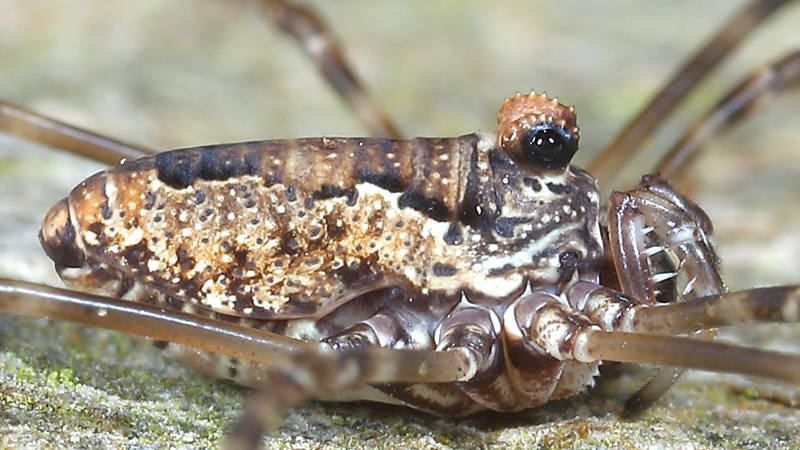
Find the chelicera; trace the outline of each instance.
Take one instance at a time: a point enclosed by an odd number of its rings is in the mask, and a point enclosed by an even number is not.
[[[260,389],[267,378],[272,386],[283,384],[289,398],[266,404],[271,414],[309,394],[324,398],[360,398],[404,404],[442,415],[465,415],[480,409],[518,410],[581,391],[592,380],[598,360],[643,361],[733,370],[745,356],[718,344],[650,336],[686,332],[745,321],[771,320],[798,321],[793,290],[756,291],[664,306],[656,303],[719,294],[724,290],[709,240],[710,222],[702,210],[659,177],[645,177],[638,189],[612,197],[608,216],[602,212],[599,192],[591,176],[568,164],[577,148],[578,130],[572,109],[535,93],[510,99],[500,112],[498,135],[473,134],[451,139],[384,140],[328,138],[250,143],[179,150],[125,163],[88,179],[49,213],[42,230],[42,242],[64,279],[80,289],[228,320],[296,339],[299,356],[291,361],[306,376],[284,377],[285,361],[270,372],[240,358],[224,367],[222,375]],[[758,368],[766,375],[796,381],[796,357],[760,352],[771,363]],[[406,357],[419,363],[407,376],[397,367],[380,372],[371,366],[381,358],[398,363]],[[337,380],[321,380],[312,376],[316,368],[339,368]],[[601,272],[615,274],[619,283],[609,288],[599,285]],[[731,350],[713,362],[693,351]],[[680,355],[647,355],[647,348],[680,349]],[[179,346],[166,349],[181,360],[188,352]],[[645,333],[634,340],[613,331]],[[433,376],[427,365],[443,365]],[[373,346],[396,350],[370,353]],[[266,333],[266,341],[286,342]],[[716,315],[722,302],[727,314]],[[323,347],[300,344],[321,341]],[[446,387],[427,383],[449,381]]]

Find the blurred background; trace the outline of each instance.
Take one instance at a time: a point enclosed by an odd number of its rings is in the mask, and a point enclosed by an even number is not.
[[[200,0],[80,1],[2,0],[0,8],[0,98],[124,140],[163,149],[231,141],[325,135],[364,136],[364,128],[318,75],[294,42],[276,30],[255,3]],[[577,162],[585,165],[666,78],[744,2],[727,0],[679,1],[661,3],[620,0],[602,2],[458,1],[310,2],[337,34],[362,81],[408,136],[442,136],[494,129],[496,112],[505,97],[536,89],[577,107],[582,140]],[[0,316],[0,386],[5,391],[0,411],[0,443],[12,446],[62,443],[72,435],[76,445],[141,445],[158,441],[204,447],[220,437],[245,391],[211,381],[162,360],[150,347],[117,335]],[[422,448],[534,445],[593,446],[630,442],[666,446],[695,442],[777,445],[789,443],[800,419],[798,411],[764,402],[751,404],[719,387],[708,395],[710,375],[694,375],[644,422],[619,422],[613,393],[588,400],[589,413],[573,402],[547,413],[534,412],[511,419],[512,426],[496,426],[479,421],[422,420],[403,410],[383,414],[350,406],[308,406],[295,413],[272,444],[304,447],[388,445],[378,436],[391,433],[403,445]],[[796,195],[800,190],[800,95],[794,92],[770,104],[747,123],[720,137],[693,169],[684,186],[714,220],[727,280],[731,289],[800,282],[800,211]],[[69,189],[102,166],[0,134],[0,276],[60,284],[35,237],[42,216]],[[620,179],[618,187],[629,187],[688,124],[749,71],[800,47],[800,7],[793,4],[780,11],[695,92],[640,156],[630,162],[629,177]],[[797,327],[759,328],[736,338],[741,342],[797,349]],[[70,368],[69,389],[46,380]],[[582,439],[570,444],[560,439],[572,434]],[[683,426],[701,415],[703,424]],[[177,423],[166,418],[167,413],[179,415]]]

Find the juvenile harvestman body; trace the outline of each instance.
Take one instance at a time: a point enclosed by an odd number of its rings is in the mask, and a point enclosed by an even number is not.
[[[288,362],[277,357],[273,371],[235,355],[199,358],[184,347],[168,345],[166,351],[191,366],[257,388],[260,402],[251,402],[248,411],[263,420],[306,397],[371,400],[401,404],[445,416],[463,416],[479,410],[515,411],[579,393],[592,384],[599,360],[636,361],[754,373],[796,382],[797,357],[661,336],[758,321],[798,321],[794,290],[751,291],[696,302],[655,305],[724,293],[711,240],[711,224],[704,211],[657,176],[644,177],[638,189],[612,196],[606,214],[593,176],[569,164],[577,148],[579,133],[573,109],[533,92],[509,99],[500,111],[497,133],[473,133],[456,138],[403,140],[326,138],[259,142],[186,149],[130,161],[89,178],[49,212],[40,235],[43,245],[69,287],[228,321],[263,330],[267,346],[287,346]],[[751,358],[762,358],[764,364],[741,368]],[[655,384],[655,398],[670,384]],[[300,375],[285,377],[290,363]],[[263,386],[286,388],[278,395]],[[779,68],[797,66],[796,57]],[[432,376],[428,367],[442,368]],[[300,344],[321,341],[322,346]]]

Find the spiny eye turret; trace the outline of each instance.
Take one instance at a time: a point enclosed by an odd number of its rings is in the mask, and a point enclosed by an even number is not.
[[[518,94],[505,102],[498,114],[498,146],[505,151],[520,165],[531,171],[550,170],[562,170],[568,166],[578,147],[579,132],[573,107],[564,106],[555,99],[550,99],[545,96],[532,92],[527,95]]]

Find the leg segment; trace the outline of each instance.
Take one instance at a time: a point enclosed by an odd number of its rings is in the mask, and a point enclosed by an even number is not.
[[[767,377],[800,385],[800,355],[783,353],[690,338],[593,330],[587,330],[584,336],[586,345],[573,352],[579,360],[606,360],[611,361],[644,363],[683,367]]]
[[[764,288],[700,298],[670,305],[637,305],[623,295],[600,286],[593,290],[590,283],[578,283],[567,294],[570,304],[582,304],[585,315],[558,302],[540,302],[524,314],[516,313],[519,328],[529,333],[530,341],[549,355],[560,360],[573,360],[587,363],[600,360],[658,364],[762,376],[800,384],[800,355],[777,352],[688,338],[648,333],[672,333],[687,332],[715,327],[761,322],[800,322],[800,286]],[[518,302],[531,300],[534,295],[521,297]],[[610,331],[615,328],[626,331]]]
[[[800,51],[796,51],[767,67],[757,71],[743,81],[721,100],[704,116],[695,122],[662,159],[651,173],[658,173],[668,179],[677,180],[686,173],[687,169],[699,154],[704,144],[715,134],[741,120],[756,110],[758,106],[784,89],[794,89],[800,87]]]
[[[503,350],[502,339],[498,334],[501,329],[501,323],[495,312],[485,306],[469,303],[464,296],[461,302],[445,319],[437,329],[435,337],[436,349],[442,351],[454,349],[465,349],[475,362],[477,369],[475,376],[458,384],[460,389],[475,402],[489,409],[500,411],[511,411],[520,409],[518,405],[519,399],[506,372],[506,360]]]
[[[605,191],[609,189],[617,173],[617,168],[638,149],[641,145],[696,85],[707,75],[760,24],[773,13],[787,2],[787,0],[756,0],[737,13],[718,33],[713,39],[680,68],[640,113],[631,120],[608,146],[604,148],[587,169],[601,182],[601,188]]]
[[[389,118],[371,99],[345,60],[343,52],[323,22],[311,10],[284,0],[262,0],[270,16],[280,29],[298,41],[326,80],[352,108],[374,137],[380,137],[400,139],[400,133]]]
[[[303,372],[299,378],[297,372],[290,374],[284,371],[267,373],[267,378],[261,388],[257,390],[247,399],[240,417],[233,429],[227,436],[221,448],[228,450],[258,449],[262,447],[261,440],[266,432],[277,427],[282,419],[283,413],[305,401],[313,398],[313,394],[308,388],[308,380]]]
[[[632,319],[636,310],[642,309],[645,305],[638,305],[631,299],[616,291],[590,283],[577,283],[567,295],[578,309],[582,311],[605,330],[621,330],[630,331],[632,327]],[[661,367],[648,382],[626,400],[623,413],[626,417],[634,417],[640,414],[650,407],[666,392],[673,386],[684,372],[684,368],[672,367]],[[711,339],[717,333],[708,331],[704,331],[701,337]]]
[[[590,283],[578,283],[566,295],[579,305],[588,318],[606,331],[587,330],[584,338],[587,346],[571,351],[577,360],[598,359],[625,362],[642,362],[763,376],[794,383],[800,382],[800,355],[781,353],[670,335],[687,333],[719,327],[778,322],[800,323],[800,286],[785,286],[754,289],[732,293],[713,295],[671,304],[644,305],[635,303],[622,294],[601,286],[594,286]]]
[[[281,29],[298,40],[326,79],[355,111],[372,135],[377,137],[400,138],[400,133],[385,113],[377,107],[346,63],[341,50],[321,20],[309,10],[282,0],[263,0],[270,15]],[[0,131],[110,165],[116,165],[123,159],[135,159],[156,153],[155,150],[110,138],[57,120],[8,102],[0,101]]]
[[[0,130],[40,144],[64,150],[74,154],[86,157],[99,162],[111,165],[117,164],[123,159],[136,159],[156,152],[150,149],[126,143],[97,134],[56,120],[13,104],[0,101]]]
[[[572,354],[583,331],[599,327],[585,316],[569,306],[563,304],[558,296],[543,292],[535,291],[516,300],[506,310],[503,319],[507,362],[507,370],[514,385],[526,407],[540,406],[550,400],[574,395],[593,385],[595,377],[598,373],[599,361],[577,360]]]
[[[342,332],[322,340],[337,349],[355,351],[371,346],[394,349],[435,349],[439,351],[455,351],[466,355],[471,366],[469,372],[479,374],[486,371],[487,349],[500,349],[497,340],[479,334],[487,324],[469,310],[456,307],[433,336],[430,330],[430,324],[434,324],[449,311],[453,309],[453,301],[438,302],[435,298],[413,297],[401,289],[396,288],[382,294],[378,293],[369,298],[370,303],[383,305],[371,316],[352,325]],[[377,399],[378,394],[383,397],[380,401],[399,403],[438,415],[454,417],[466,415],[486,407],[474,401],[456,383],[413,383],[387,378],[384,383],[374,384],[372,388],[361,388],[355,397]],[[463,319],[478,320],[470,329],[455,337],[449,324]],[[331,320],[335,321],[338,314],[351,315],[345,310],[335,312]],[[464,382],[469,383],[475,380],[474,376]],[[489,320],[489,330],[493,329]]]
[[[277,334],[180,312],[98,296],[0,278],[0,311],[69,321],[184,344],[203,350],[264,363],[276,369],[266,372],[257,397],[249,403],[237,430],[245,433],[228,443],[231,448],[253,448],[263,432],[275,426],[287,409],[311,397],[326,396],[367,383],[401,382],[416,383],[448,383],[472,378],[475,373],[470,354],[459,347],[444,351],[422,350],[397,350],[369,345],[358,348],[333,350],[329,344],[301,341]]]
[[[532,302],[536,294],[523,297],[517,302],[528,302],[533,308],[525,308],[514,314],[521,330],[527,331],[531,342],[553,358],[590,363],[599,360],[656,364],[762,376],[798,384],[800,380],[800,355],[783,353],[696,339],[658,334],[645,334],[640,331],[670,333],[706,329],[710,326],[723,326],[759,322],[800,322],[800,287],[795,286],[755,289],[736,293],[711,296],[669,305],[637,305],[623,295],[599,286],[593,292],[589,283],[579,283],[566,294],[570,303],[583,304],[585,315],[556,301]],[[628,331],[609,331],[615,327]]]
[[[332,351],[328,345],[301,341],[277,334],[203,317],[105,297],[0,278],[0,311],[37,317],[45,317],[114,330],[190,346],[199,349],[276,366],[289,367],[328,363],[328,369],[336,368],[345,360],[341,358],[357,360],[359,382],[381,382],[391,379],[406,381],[447,382],[470,378],[474,374],[467,356],[461,351],[440,352],[419,350],[394,350],[369,346],[357,351]]]
[[[758,288],[721,295],[704,297],[673,304],[638,308],[631,322],[631,331],[664,334],[687,333],[703,329],[764,323],[800,323],[800,286],[781,286],[777,287]]]

